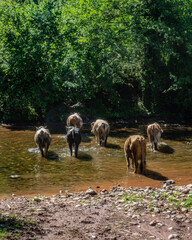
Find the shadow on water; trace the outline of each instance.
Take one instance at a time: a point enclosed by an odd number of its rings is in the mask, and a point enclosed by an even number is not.
[[[121,146],[117,145],[118,144],[107,143],[106,148],[118,149],[122,149]]]
[[[92,156],[84,152],[78,152],[78,155],[77,159],[79,159],[81,161],[90,161],[94,158]]]
[[[48,154],[47,160],[56,161],[60,160],[59,159],[59,155],[53,151],[49,151]]]
[[[171,147],[167,145],[161,145],[158,147],[158,151],[162,153],[171,154],[175,153],[174,152],[174,149]]]
[[[157,172],[147,169],[146,169],[144,174],[143,175],[154,180],[164,181],[168,180],[168,178]]]

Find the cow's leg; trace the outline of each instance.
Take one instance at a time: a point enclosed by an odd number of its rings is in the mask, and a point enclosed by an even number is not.
[[[46,144],[45,149],[45,157],[49,156],[48,155],[48,152],[49,144]]]
[[[77,159],[78,151],[78,144],[75,144],[75,156]]]
[[[69,143],[69,147],[71,156],[72,156],[72,143]]]
[[[127,167],[129,170],[130,166],[130,162],[129,157],[126,153],[125,156],[125,157],[127,161]]]
[[[41,156],[44,157],[43,148],[39,146],[40,152],[41,152]]]
[[[137,171],[138,165],[138,161],[135,160],[135,168],[134,173],[138,172]]]
[[[154,142],[154,147],[157,152],[157,147],[158,143],[156,142]]]
[[[132,167],[134,170],[135,160],[134,155],[135,154],[131,153],[132,163]]]
[[[145,158],[142,157],[141,161],[140,168],[141,173],[144,173],[145,167],[146,165]]]
[[[105,138],[105,143],[104,143],[106,147],[107,141],[107,137],[108,139],[107,135]]]
[[[135,155],[133,153],[133,159],[135,166],[134,173],[138,172],[137,171],[138,166],[138,162]]]

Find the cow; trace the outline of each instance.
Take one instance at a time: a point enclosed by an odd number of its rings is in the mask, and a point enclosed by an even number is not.
[[[66,121],[67,125],[67,127],[73,126],[80,129],[83,125],[83,121],[79,114],[77,113],[73,113],[75,114],[71,114],[67,119],[67,123]]]
[[[95,121],[97,122],[93,122],[91,123],[92,129],[91,131],[95,136],[98,144],[99,142],[100,146],[103,144],[106,146],[107,142],[108,134],[109,136],[110,127],[107,121],[99,119],[97,120]]]
[[[160,139],[161,135],[163,132],[163,131],[158,123],[155,123],[148,125],[147,129],[147,133],[149,140],[150,141],[152,150],[156,150],[157,152],[157,147],[159,139]]]
[[[80,129],[75,127],[68,127],[67,129],[67,133],[66,138],[69,146],[71,157],[72,155],[72,148],[74,145],[75,149],[75,156],[77,159],[79,145],[81,142],[81,136]]]
[[[144,137],[140,135],[132,135],[125,141],[124,148],[125,157],[127,161],[127,166],[129,170],[130,164],[130,160],[128,159],[132,159],[132,168],[134,168],[134,172],[136,173],[138,168],[138,162],[140,159],[140,170],[143,174],[146,166],[146,142]]]
[[[41,127],[36,127],[36,132],[34,138],[34,140],[41,153],[41,156],[44,157],[44,156],[47,157],[48,153],[49,146],[51,143],[51,136],[48,129],[46,127],[40,126]],[[45,150],[45,154],[44,152]]]

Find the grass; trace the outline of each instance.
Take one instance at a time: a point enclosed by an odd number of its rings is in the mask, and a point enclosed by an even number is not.
[[[130,202],[137,202],[142,203],[142,201],[144,197],[144,195],[134,196],[136,195],[126,195],[122,197],[126,198],[125,199],[125,203],[129,201]]]
[[[147,206],[152,211],[154,210],[155,206],[154,202],[153,204],[153,199],[157,199],[166,201],[169,205],[170,204],[169,208],[179,209],[186,208],[186,211],[192,208],[192,196],[191,194],[187,194],[184,196],[182,196],[180,192],[156,192],[146,195],[142,195],[144,194],[139,195],[129,194],[122,196],[125,199],[124,204],[128,202],[131,203],[136,202],[139,204],[144,204],[146,208]],[[148,199],[149,201],[147,205],[145,204],[144,199]]]
[[[187,200],[186,198],[185,204],[183,206],[187,208],[191,208],[192,206],[192,196],[189,196]]]
[[[22,235],[25,234],[30,235],[32,232],[32,228],[37,225],[35,224],[37,223],[32,223],[28,221],[21,220],[16,216],[4,217],[6,216],[1,216],[0,219],[0,240],[4,240],[11,237],[11,239],[21,239],[21,233]]]

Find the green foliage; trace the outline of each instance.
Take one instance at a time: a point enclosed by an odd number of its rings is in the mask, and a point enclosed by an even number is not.
[[[48,113],[55,109],[61,120],[65,114],[65,110],[75,106],[82,111],[91,116],[119,117],[123,118],[153,114],[175,116],[179,111],[181,116],[187,117],[191,114],[192,92],[191,84],[192,38],[190,27],[192,23],[192,18],[190,10],[192,2],[183,0],[164,0],[160,1],[140,0],[85,1],[43,0],[36,1],[32,0],[1,0],[0,5],[0,118],[5,121],[34,121],[45,118]],[[62,105],[64,110],[60,110]]]

